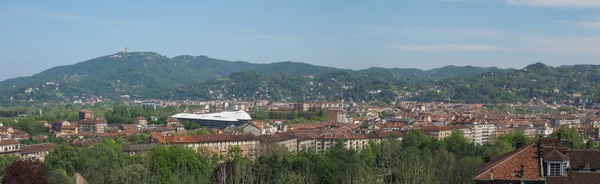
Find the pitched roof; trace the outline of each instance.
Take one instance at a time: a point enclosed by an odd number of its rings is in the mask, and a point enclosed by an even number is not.
[[[259,140],[262,142],[269,143],[273,143],[285,141],[295,139],[297,137],[289,133],[275,133],[277,134],[267,135],[263,135],[259,136]]]
[[[559,151],[555,148],[552,148],[548,154],[547,152],[544,156],[544,160],[553,161],[568,161],[569,159],[569,157]]]
[[[48,151],[56,146],[55,145],[54,143],[44,143],[42,144],[24,145],[22,149],[19,151],[23,154],[24,153],[33,153],[37,152]]]
[[[3,139],[0,141],[0,145],[14,145],[19,144],[19,142],[15,140],[11,139]]]
[[[136,120],[146,120],[148,119],[142,116],[139,116],[134,119]]]
[[[587,163],[588,164],[589,164],[590,169],[600,170],[600,151],[588,150],[571,150],[566,154],[568,155],[570,159],[569,164],[571,168],[576,169],[583,169]]]
[[[172,118],[167,119],[166,122],[168,123],[179,122],[177,119],[170,117]]]
[[[519,175],[521,169],[521,165],[523,165],[524,177],[523,175],[524,180],[540,180],[540,173],[539,158],[537,152],[537,147],[535,143],[533,143],[514,151],[505,154],[501,156],[495,158],[489,162],[480,167],[476,172],[474,180],[478,181],[495,180],[504,180],[513,181],[521,179]]]
[[[598,183],[599,180],[600,182],[600,173],[594,172],[569,172],[567,176],[549,176],[545,179],[547,179],[547,184],[594,184]]]

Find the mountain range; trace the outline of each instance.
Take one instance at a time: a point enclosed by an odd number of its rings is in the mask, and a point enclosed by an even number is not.
[[[598,67],[594,65],[581,65],[552,67],[537,63],[520,70],[514,69],[502,69],[494,67],[455,66],[451,65],[429,70],[394,68],[380,68],[376,67],[360,70],[342,69],[296,62],[281,62],[265,64],[258,64],[240,61],[226,61],[203,56],[194,56],[184,55],[171,58],[152,52],[137,52],[125,53],[121,52],[92,59],[71,65],[55,67],[29,77],[22,77],[10,79],[0,82],[0,92],[5,95],[0,96],[0,102],[22,102],[26,101],[41,102],[53,102],[83,100],[91,98],[117,99],[124,95],[128,95],[138,99],[160,98],[165,99],[226,99],[231,98],[241,100],[263,99],[282,100],[333,100],[337,99],[372,100],[383,98],[388,101],[403,98],[422,100],[449,101],[456,100],[457,90],[465,86],[487,85],[502,93],[512,94],[523,89],[512,89],[528,83],[523,77],[551,78],[542,91],[561,91],[561,82],[567,78],[588,79],[585,88],[571,86],[563,91],[573,92],[570,88],[576,89],[587,95],[587,88],[598,85],[598,74],[594,73]],[[526,101],[525,96],[505,95],[512,97],[500,101]],[[435,98],[428,99],[417,93],[427,94],[436,90]],[[565,76],[560,72],[577,75],[578,76]],[[575,83],[568,80],[564,85]],[[483,102],[494,102],[484,98]],[[511,82],[510,88],[505,86]],[[556,100],[567,100],[562,98]]]

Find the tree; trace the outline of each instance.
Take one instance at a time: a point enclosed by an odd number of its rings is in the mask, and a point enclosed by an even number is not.
[[[56,184],[65,184],[72,183],[71,179],[64,170],[60,169],[57,169],[50,171],[49,178],[49,183]]]
[[[19,157],[15,155],[0,155],[0,176],[2,176],[4,175],[4,171],[17,160],[19,159]]]
[[[6,170],[2,179],[2,183],[7,184],[45,184],[49,182],[48,178],[48,174],[44,163],[36,159],[26,159],[22,160],[15,161],[11,166],[9,166]]]
[[[578,149],[582,149],[585,148],[584,138],[578,133],[576,129],[572,128],[564,127],[560,127],[557,132],[555,132],[551,135],[554,136],[558,136],[558,134],[561,134],[561,137],[567,140],[573,144],[574,148]]]
[[[60,169],[66,172],[67,175],[73,175],[75,172],[75,162],[74,158],[78,155],[77,153],[77,149],[73,148],[73,147],[66,144],[58,144],[55,148],[51,150],[47,156],[45,157],[45,161],[46,165],[49,170],[53,170]]]

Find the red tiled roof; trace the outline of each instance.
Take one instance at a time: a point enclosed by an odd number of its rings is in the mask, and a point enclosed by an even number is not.
[[[569,159],[570,158],[559,151],[555,148],[553,148],[550,152],[544,155],[544,160],[555,161],[568,161]]]
[[[0,145],[12,145],[19,144],[19,142],[15,140],[11,139],[3,139],[0,141]]]
[[[19,151],[23,154],[24,153],[32,153],[39,152],[48,151],[56,146],[55,145],[54,143],[45,143],[43,144],[38,144],[28,145],[24,145],[22,149]]]
[[[139,116],[134,119],[136,120],[148,120],[146,118],[142,116]]]
[[[589,164],[590,169],[600,170],[600,151],[590,150],[571,150],[566,154],[568,155],[570,159],[569,164],[571,168],[576,169],[583,169],[587,163],[588,164]]]
[[[547,184],[597,184],[600,180],[600,173],[594,172],[569,172],[567,176],[548,176],[547,179]]]
[[[524,174],[523,179],[536,181],[540,180],[540,170],[537,145],[533,143],[526,146],[498,157],[480,167],[477,171],[474,180],[477,181],[488,181],[492,179],[496,180],[517,181],[521,180],[520,172],[522,164],[524,167]]]

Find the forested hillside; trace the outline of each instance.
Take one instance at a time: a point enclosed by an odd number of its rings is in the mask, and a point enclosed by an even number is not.
[[[12,79],[0,82],[1,102],[8,103],[70,102],[77,100],[101,99],[122,100],[121,96],[126,95],[136,99],[194,99],[207,100],[220,99],[253,100],[259,99],[297,101],[332,100],[374,101],[387,102],[398,100],[438,101],[476,103],[526,102],[533,99],[553,103],[598,103],[600,99],[598,88],[600,87],[600,65],[581,65],[553,67],[539,63],[533,64],[522,69],[509,69],[449,66],[429,70],[390,68],[372,68],[361,70],[340,69],[294,62],[283,62],[267,64],[256,64],[239,61],[233,62],[215,59],[204,56],[179,56],[171,58],[150,52],[135,52],[133,53],[119,53],[90,60],[72,65],[56,67],[32,76]]]

